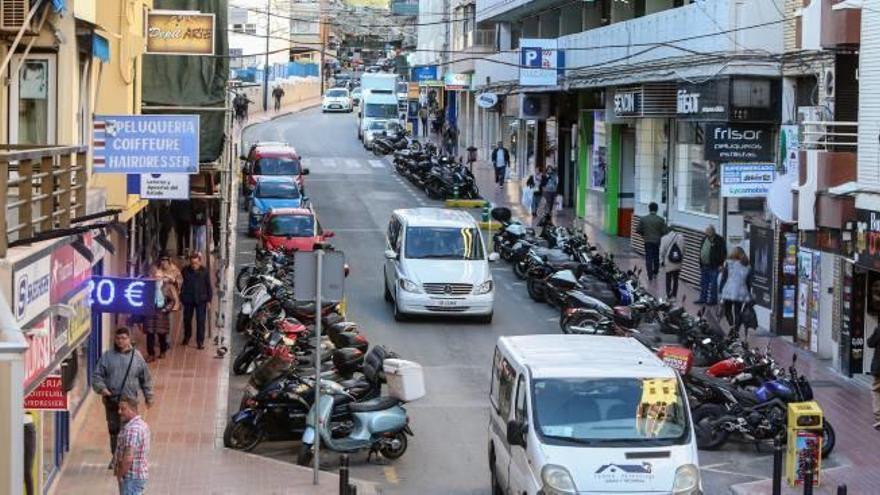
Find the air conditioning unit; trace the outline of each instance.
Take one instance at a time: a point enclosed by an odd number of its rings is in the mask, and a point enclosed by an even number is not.
[[[800,131],[800,143],[802,149],[815,149],[824,147],[825,132],[824,126],[816,123],[824,121],[824,112],[822,106],[802,106],[797,108],[797,122],[801,128]]]
[[[0,0],[0,31],[11,32],[18,32],[24,24],[27,18],[30,6],[29,0]]]
[[[549,95],[543,94],[520,94],[519,109],[519,119],[530,119],[541,120],[549,117],[550,109],[550,102]]]

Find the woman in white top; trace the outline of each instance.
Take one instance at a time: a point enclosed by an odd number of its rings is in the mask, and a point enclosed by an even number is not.
[[[752,270],[748,257],[741,247],[734,247],[731,252],[723,267],[720,291],[720,296],[723,303],[725,316],[729,325],[733,328],[738,328],[741,323],[740,319],[743,304],[751,299],[751,284]]]
[[[685,252],[684,236],[681,233],[671,229],[668,233],[661,238],[660,249],[660,263],[665,269],[666,277],[665,286],[667,299],[676,299],[679,283],[679,277]]]

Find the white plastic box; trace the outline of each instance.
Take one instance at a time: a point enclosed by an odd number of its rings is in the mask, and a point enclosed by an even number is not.
[[[383,363],[383,370],[386,376],[389,391],[389,395],[405,402],[413,401],[422,397],[426,394],[422,366],[415,362],[399,359],[385,359]]]

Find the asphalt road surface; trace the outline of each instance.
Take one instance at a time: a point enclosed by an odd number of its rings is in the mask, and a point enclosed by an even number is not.
[[[352,456],[352,477],[379,483],[383,493],[454,494],[489,494],[487,459],[488,396],[491,356],[498,336],[558,332],[558,312],[530,300],[523,283],[516,279],[507,263],[499,262],[492,267],[497,289],[494,318],[491,326],[463,320],[429,319],[398,323],[393,320],[390,305],[383,300],[382,277],[384,234],[391,212],[398,208],[439,205],[398,177],[388,163],[364,150],[356,135],[356,118],[351,114],[323,114],[317,108],[247,128],[242,139],[246,143],[262,140],[285,141],[296,147],[310,173],[306,178],[306,190],[324,227],[337,232],[332,244],[344,251],[352,272],[346,283],[348,318],[359,323],[371,344],[383,344],[409,360],[419,362],[425,369],[427,396],[406,406],[415,434],[404,457],[394,462],[366,461],[366,453]],[[700,452],[705,494],[729,493],[729,486],[768,478],[772,459],[749,445],[729,445],[721,452]],[[254,453],[294,463],[299,443],[293,442],[262,443]],[[246,215],[239,215],[237,264],[252,262],[255,241],[246,237]],[[230,415],[237,410],[245,378],[231,377],[229,404]],[[337,469],[338,455],[324,456],[323,469]],[[234,335],[232,357],[241,346],[241,337]]]

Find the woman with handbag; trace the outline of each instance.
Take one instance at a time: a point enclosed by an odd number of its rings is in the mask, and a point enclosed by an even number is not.
[[[143,326],[143,330],[146,335],[146,344],[148,356],[146,362],[152,362],[156,360],[155,348],[158,339],[159,354],[157,358],[162,359],[170,347],[169,340],[169,335],[171,328],[171,313],[174,308],[176,295],[173,285],[169,284],[163,283],[161,289],[163,296],[162,304],[157,306],[156,311],[147,317]]]
[[[748,257],[742,248],[737,246],[731,250],[730,254],[722,269],[720,288],[720,293],[726,319],[730,327],[738,330],[741,323],[741,314],[744,304],[751,299],[751,286],[752,270]]]

